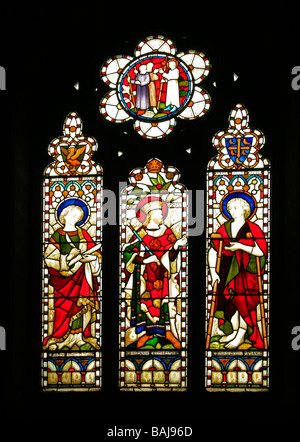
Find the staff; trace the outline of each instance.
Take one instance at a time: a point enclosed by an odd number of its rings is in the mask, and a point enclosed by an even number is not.
[[[207,334],[206,345],[206,349],[209,349],[211,335],[213,320],[213,315],[214,317],[216,299],[217,289],[217,281],[216,281],[213,288],[213,294],[212,298],[210,314],[208,327]],[[212,233],[211,238],[214,239],[220,240],[218,251],[216,267],[216,273],[219,274],[220,268],[221,259],[222,251],[223,244],[222,235],[217,233]]]

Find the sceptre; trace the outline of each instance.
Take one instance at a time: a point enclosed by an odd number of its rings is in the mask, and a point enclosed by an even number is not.
[[[141,237],[126,218],[123,218],[123,221],[125,225],[129,227],[134,234],[149,253],[152,257],[153,255],[153,253],[145,243]]]

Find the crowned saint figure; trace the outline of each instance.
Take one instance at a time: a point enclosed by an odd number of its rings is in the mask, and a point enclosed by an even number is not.
[[[137,234],[133,234],[129,243],[124,246],[124,255],[126,274],[126,286],[125,290],[127,306],[127,317],[129,322],[127,346],[135,341],[138,349],[149,343],[156,337],[162,338],[177,349],[181,349],[180,336],[176,321],[178,311],[177,302],[180,292],[180,286],[179,275],[181,262],[179,250],[187,244],[186,236],[177,239],[172,230],[164,224],[168,209],[167,203],[158,196],[148,196],[140,201],[136,209],[136,217],[142,225]]]

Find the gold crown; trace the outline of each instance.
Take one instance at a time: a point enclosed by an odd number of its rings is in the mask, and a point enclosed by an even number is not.
[[[160,172],[162,166],[162,162],[156,159],[152,159],[149,163],[146,164],[146,166],[149,172],[151,173]]]

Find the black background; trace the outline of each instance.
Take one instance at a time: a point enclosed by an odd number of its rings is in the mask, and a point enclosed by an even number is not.
[[[0,351],[2,401],[4,422],[72,422],[72,429],[84,422],[97,427],[103,437],[110,426],[135,427],[157,425],[191,425],[194,434],[200,433],[205,422],[232,426],[237,421],[250,427],[258,422],[296,422],[299,391],[299,353],[291,348],[292,328],[300,324],[298,252],[299,244],[298,158],[299,142],[299,92],[291,89],[292,68],[300,64],[298,26],[300,15],[294,10],[262,11],[256,7],[222,11],[215,5],[207,10],[187,4],[165,7],[154,3],[142,11],[132,4],[87,7],[69,3],[55,8],[51,6],[25,6],[6,8],[1,16],[1,38],[0,65],[5,67],[7,76],[6,91],[0,91],[1,120],[2,202],[2,283],[0,311],[0,325],[6,328],[6,351]],[[47,150],[50,141],[61,134],[65,116],[72,111],[78,112],[83,122],[83,133],[97,138],[99,148],[93,159],[102,165],[104,172],[104,188],[112,190],[118,195],[120,181],[126,181],[130,171],[154,157],[160,158],[165,165],[173,165],[180,170],[182,183],[190,190],[205,189],[206,165],[215,152],[211,141],[216,132],[227,128],[229,112],[238,103],[243,103],[249,111],[251,127],[258,128],[265,134],[266,143],[260,154],[270,159],[272,171],[271,312],[271,356],[270,393],[207,393],[204,386],[205,234],[189,238],[189,336],[188,389],[186,393],[127,393],[118,391],[118,269],[119,226],[106,225],[103,230],[103,390],[98,393],[42,393],[40,388],[41,266],[41,187],[43,170],[52,160]],[[100,67],[110,57],[120,54],[132,55],[140,40],[155,34],[164,35],[174,41],[178,52],[193,49],[205,52],[213,67],[201,85],[211,95],[212,103],[208,114],[196,121],[178,120],[174,131],[163,140],[144,140],[133,131],[132,122],[117,124],[107,122],[99,113],[99,101],[109,88],[100,80]],[[79,91],[73,87],[79,81]]]

